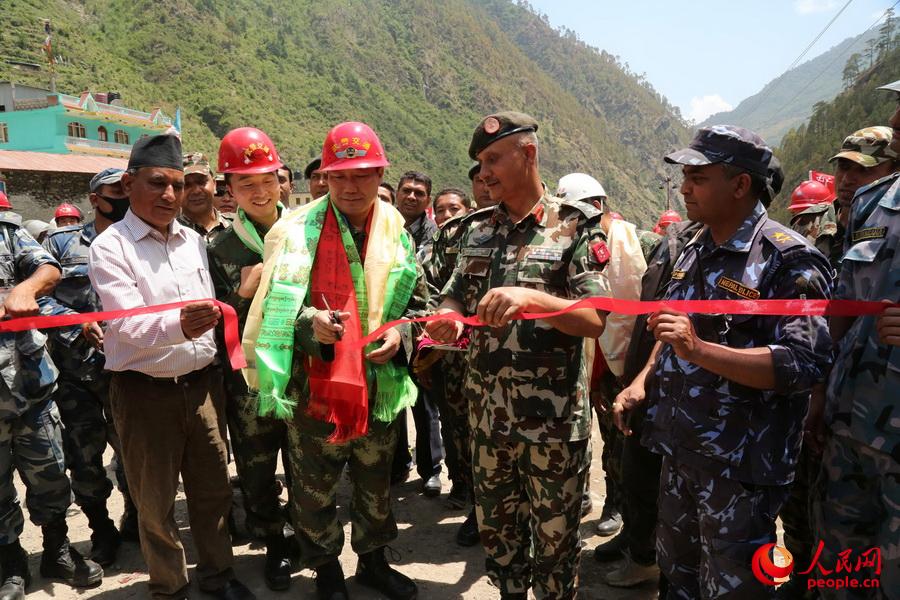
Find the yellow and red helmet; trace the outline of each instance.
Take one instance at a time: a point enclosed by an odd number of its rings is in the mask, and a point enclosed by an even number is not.
[[[252,175],[273,172],[284,166],[274,144],[267,134],[258,129],[250,127],[242,127],[229,131],[223,138],[219,146],[217,171],[221,173],[242,174]]]
[[[360,122],[344,122],[331,129],[327,135],[324,143],[320,171],[332,171],[350,169],[363,169],[389,166],[383,147],[377,135],[368,125]]]

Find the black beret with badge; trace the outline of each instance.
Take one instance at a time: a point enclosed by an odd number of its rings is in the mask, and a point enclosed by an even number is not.
[[[519,112],[507,111],[493,114],[484,118],[474,132],[469,149],[469,155],[471,159],[476,160],[479,153],[491,144],[503,138],[517,133],[534,132],[538,131],[538,123],[533,117]]]

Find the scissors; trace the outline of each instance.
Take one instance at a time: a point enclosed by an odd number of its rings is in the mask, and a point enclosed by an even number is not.
[[[339,315],[338,311],[333,311],[330,307],[324,294],[322,294],[322,300],[324,304],[326,309],[329,313],[329,317],[333,325],[343,325]],[[335,335],[338,341],[342,339],[342,332],[336,332]]]

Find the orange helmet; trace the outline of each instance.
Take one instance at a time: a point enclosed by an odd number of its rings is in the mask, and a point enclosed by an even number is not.
[[[6,194],[2,191],[0,191],[0,209],[11,209],[12,207]]]
[[[791,195],[791,202],[788,209],[795,214],[799,213],[815,205],[834,201],[835,196],[825,184],[811,180],[803,182],[795,188]]]
[[[54,218],[73,217],[80,219],[82,219],[82,215],[78,208],[71,204],[67,203],[63,203],[58,206],[55,212]]]
[[[327,135],[324,143],[320,171],[329,171],[385,167],[389,165],[382,145],[377,135],[368,125],[360,122],[344,122],[331,129]]]
[[[249,126],[230,130],[223,138],[220,144],[218,155],[218,165],[217,172],[222,173],[245,174],[251,175],[273,172],[284,166],[273,142],[263,131]]]

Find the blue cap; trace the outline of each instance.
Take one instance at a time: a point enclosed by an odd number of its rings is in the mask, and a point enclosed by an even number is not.
[[[117,183],[120,181],[125,171],[118,168],[107,168],[94,176],[90,182],[90,191],[95,192],[102,186]]]
[[[721,163],[730,164],[764,177],[768,177],[768,169],[772,156],[772,152],[763,139],[753,132],[744,128],[730,125],[716,125],[699,129],[689,146],[665,156],[665,161],[670,163],[697,166]]]

